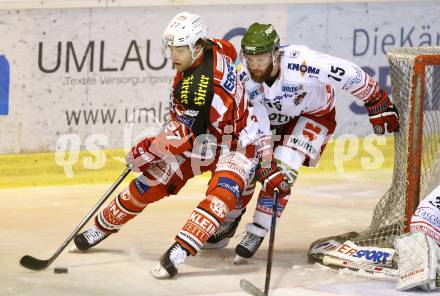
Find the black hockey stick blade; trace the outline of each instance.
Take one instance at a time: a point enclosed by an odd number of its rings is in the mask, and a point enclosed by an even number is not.
[[[256,296],[267,296],[264,292],[248,281],[244,279],[241,279],[240,282],[240,287],[241,287],[243,291],[247,292],[249,294]]]
[[[20,263],[23,267],[33,270],[40,270],[44,269],[50,265],[51,261],[49,260],[41,260],[28,255],[26,255],[21,258]]]
[[[24,267],[33,270],[41,270],[47,268],[61,253],[74,238],[78,234],[81,229],[92,217],[102,205],[108,198],[116,189],[120,185],[127,175],[131,172],[132,167],[130,164],[126,169],[110,188],[107,190],[98,202],[86,216],[87,217],[83,218],[79,224],[66,240],[50,258],[46,260],[41,260],[31,256],[27,255],[23,256],[20,260],[20,264]]]

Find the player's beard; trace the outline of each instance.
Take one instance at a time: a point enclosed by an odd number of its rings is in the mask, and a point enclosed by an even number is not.
[[[249,71],[251,75],[252,80],[253,80],[258,83],[261,83],[266,81],[270,79],[271,77],[271,75],[270,75],[273,70],[273,63],[269,63],[271,64],[266,68],[265,72],[264,70],[261,74],[256,74],[251,71],[251,70]]]

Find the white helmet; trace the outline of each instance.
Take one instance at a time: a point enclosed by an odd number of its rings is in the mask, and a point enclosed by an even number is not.
[[[167,46],[184,46],[188,45],[192,55],[193,59],[197,57],[194,54],[194,49],[196,42],[200,39],[205,39],[206,33],[206,27],[203,21],[199,15],[193,14],[186,12],[181,12],[174,17],[170,22],[164,32],[163,39],[164,51]]]

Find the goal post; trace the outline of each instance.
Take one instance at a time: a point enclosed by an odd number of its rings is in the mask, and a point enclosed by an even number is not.
[[[407,48],[391,50],[388,54],[391,76],[393,99],[403,112],[408,112],[407,122],[402,124],[405,129],[402,131],[407,138],[407,170],[406,191],[406,203],[404,225],[404,232],[408,232],[411,218],[419,202],[423,198],[432,190],[435,185],[440,183],[439,176],[439,163],[440,109],[440,47],[422,47],[420,48]],[[395,170],[400,169],[401,159],[395,156]],[[407,77],[408,81],[402,80],[401,77]]]
[[[352,232],[320,239],[312,243],[311,248],[331,239],[342,242],[348,239],[361,246],[371,246],[393,248],[393,242],[395,237],[409,231],[411,217],[417,207],[419,201],[440,184],[440,47],[416,47],[412,48],[402,48],[390,50],[387,55],[390,66],[392,93],[392,99],[399,113],[399,132],[394,135],[394,164],[392,182],[388,190],[375,206],[370,226],[364,232]],[[312,261],[320,261],[319,258],[308,255]]]

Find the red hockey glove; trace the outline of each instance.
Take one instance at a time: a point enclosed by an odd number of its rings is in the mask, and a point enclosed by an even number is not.
[[[146,138],[133,147],[130,152],[126,155],[126,161],[128,165],[132,164],[132,170],[137,172],[146,170],[149,164],[171,156],[182,154],[183,152],[191,149],[194,136],[188,128],[177,121],[170,121],[159,133],[156,137]]]
[[[278,167],[275,162],[271,162],[270,165],[264,166],[260,166],[256,171],[256,178],[262,185],[264,190],[270,197],[274,197],[274,191],[277,190],[279,191],[279,198],[282,198],[286,196],[290,195],[291,190],[286,178]]]
[[[131,149],[126,155],[126,162],[128,165],[132,165],[132,171],[139,172],[145,171],[150,163],[161,159],[150,151],[151,144],[156,138],[146,138],[138,143],[133,147]]]
[[[397,132],[399,128],[399,118],[397,110],[390,100],[386,91],[382,90],[378,90],[374,95],[374,99],[366,103],[365,106],[368,112],[369,116],[369,120],[373,127],[374,133],[378,135],[383,135],[385,131],[385,123],[387,126],[387,131],[391,133],[392,132]]]

